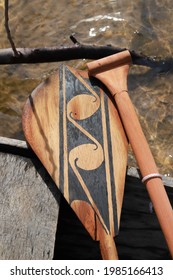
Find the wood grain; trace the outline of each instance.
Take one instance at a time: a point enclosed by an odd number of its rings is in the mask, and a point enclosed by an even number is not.
[[[62,65],[58,72],[36,88],[29,98],[25,106],[23,116],[23,127],[26,139],[45,167],[66,199],[89,232],[94,239],[99,240],[103,233],[98,231],[105,231],[106,235],[114,236],[118,234],[124,188],[127,160],[127,156],[128,142],[117,111],[114,105],[103,88],[103,86],[94,79],[90,80],[86,72],[76,70]]]
[[[93,241],[87,233],[68,204],[64,202],[64,200],[61,195],[61,201],[60,214],[58,215],[57,207],[54,195],[59,192],[54,185],[53,187],[49,177],[42,166],[37,160],[32,151],[27,146],[26,142],[8,138],[0,137],[0,183],[1,192],[0,199],[1,222],[0,229],[1,234],[0,238],[1,250],[0,259],[16,259],[20,258],[35,259],[42,259],[43,255],[49,259],[54,255],[54,259],[67,260],[93,260],[100,259],[99,244]],[[165,240],[145,187],[141,182],[141,177],[138,169],[129,166],[127,170],[126,184],[123,202],[120,233],[115,239],[120,259],[147,260],[160,260],[171,259],[168,251]],[[28,221],[26,218],[21,219],[24,199],[18,199],[13,191],[13,180],[9,180],[8,187],[3,187],[3,181],[6,184],[10,168],[11,161],[14,162],[15,168],[14,172],[17,176],[11,176],[17,178],[20,182],[14,189],[24,185],[25,178],[30,179],[32,186],[28,187],[28,192],[31,192],[34,198],[36,194],[37,199],[33,198],[34,202],[29,202],[32,206],[32,211],[28,212],[29,220],[32,224],[32,236],[25,234],[24,228]],[[163,179],[169,198],[173,206],[173,178],[164,176]],[[33,207],[34,203],[38,205],[42,205],[43,200],[47,201],[51,213],[45,213],[41,207]],[[34,222],[37,210],[42,209],[44,215],[38,214],[40,220],[39,224]],[[33,251],[25,245],[29,243],[26,238],[35,240],[38,242],[30,241],[30,244],[34,244],[35,248]],[[37,187],[38,181],[42,184],[44,191],[42,195],[37,194],[41,189]],[[9,209],[9,200],[15,197],[16,203],[13,203],[13,209]],[[23,165],[28,171],[22,168],[22,173],[19,177],[18,167]],[[50,199],[46,199],[47,195],[53,188],[55,191],[53,196],[50,192]],[[48,244],[50,250],[50,254],[46,254],[44,248]],[[85,216],[85,220],[92,219],[92,212]],[[21,160],[19,166],[14,160],[8,158],[17,158]],[[39,242],[39,236],[46,237],[44,242]],[[9,164],[4,163],[4,156],[7,160],[7,154]],[[22,187],[24,193],[27,187]],[[50,232],[47,225],[48,221],[49,222]],[[58,227],[56,231],[57,219],[58,221]],[[28,172],[26,178],[24,173]],[[4,222],[6,224],[5,231],[4,228]],[[53,254],[54,245],[55,241],[55,249]],[[88,226],[92,224],[88,221]],[[32,185],[33,180],[36,183]],[[83,214],[83,210],[79,213]],[[19,222],[21,226],[18,228]],[[5,243],[7,239],[8,245]],[[55,237],[57,231],[57,237]]]
[[[36,158],[33,163],[30,159],[22,156],[5,153],[0,153],[0,212],[1,216],[0,229],[0,260],[35,260],[49,260],[53,259],[54,253],[55,236],[58,219],[60,193],[56,191],[54,183],[48,175],[46,171]]]
[[[29,98],[26,104],[25,109],[23,112],[23,123],[22,121],[24,131],[27,136],[27,139],[31,147],[35,146],[36,154],[43,164],[47,166],[47,170],[58,186],[59,184],[59,172],[60,174],[59,165],[59,156],[60,152],[58,148],[59,148],[59,126],[57,125],[59,122],[59,116],[58,112],[59,102],[58,94],[56,92],[59,82],[58,77],[51,76],[51,78],[37,87],[37,88]],[[37,104],[35,104],[35,95],[37,99]],[[35,139],[39,139],[39,141],[35,141]],[[53,149],[54,146],[57,149]]]

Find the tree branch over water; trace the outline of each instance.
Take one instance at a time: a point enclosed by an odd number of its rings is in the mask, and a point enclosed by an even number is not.
[[[33,48],[16,48],[16,47],[12,39],[10,29],[8,23],[8,0],[4,0],[5,2],[5,26],[7,34],[7,37],[11,45],[11,49],[0,49],[0,64],[26,64],[45,63],[65,61],[79,59],[98,59],[104,57],[126,50],[125,48],[119,48],[109,45],[104,46],[90,45],[86,45],[79,43],[77,39],[72,35],[70,37],[71,41],[75,44],[72,46],[57,47]],[[136,65],[146,66],[155,69],[159,72],[167,72],[173,70],[173,59],[157,60],[153,57],[148,57],[142,54],[129,50],[131,54],[133,64]]]
[[[4,0],[4,4],[5,8],[4,13],[5,22],[4,25],[6,30],[8,41],[9,39],[10,44],[15,56],[18,56],[19,55],[16,49],[15,43],[14,42],[12,38],[9,26],[9,22],[8,9],[8,3],[9,5],[8,1],[9,2],[8,0]]]
[[[117,53],[126,49],[119,48],[112,46],[85,45],[76,43],[75,45],[67,47],[66,46],[62,47],[28,48],[17,48],[16,50],[18,54],[17,57],[14,53],[12,49],[0,49],[0,64],[19,64],[44,63],[65,61],[79,59],[97,59]],[[169,58],[164,60],[160,60],[153,57],[149,57],[138,53],[132,50],[129,50],[132,57],[132,61],[134,65],[139,65],[144,66],[155,69],[159,72],[166,72],[173,71],[173,59]]]
[[[70,37],[71,41],[75,44],[72,46],[56,47],[34,48],[16,48],[15,44],[12,38],[9,26],[8,6],[9,2],[8,0],[4,0],[5,10],[4,14],[5,20],[5,27],[8,39],[11,45],[11,49],[0,49],[0,64],[26,64],[45,63],[65,61],[79,59],[97,59],[117,53],[127,49],[119,48],[109,45],[103,46],[91,45],[87,45],[81,44],[72,34]],[[154,57],[149,57],[145,55],[136,52],[132,50],[129,50],[131,54],[133,65],[139,65],[144,66],[155,69],[158,72],[173,72],[173,59],[169,58],[162,60],[157,59]]]

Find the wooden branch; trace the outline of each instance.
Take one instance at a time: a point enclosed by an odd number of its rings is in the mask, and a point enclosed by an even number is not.
[[[4,23],[7,35],[7,37],[9,41],[15,56],[17,57],[19,55],[17,51],[13,40],[11,34],[9,26],[9,22],[8,9],[8,0],[5,0],[4,5],[5,3],[5,11],[4,15],[5,19],[5,23]]]
[[[37,48],[17,48],[16,50],[19,56],[14,56],[13,49],[0,49],[0,64],[18,64],[41,63],[47,63],[52,62],[65,61],[79,59],[97,59],[117,53],[125,50],[125,48],[118,48],[109,45],[107,46],[85,45],[81,44],[77,44],[67,47],[63,47],[57,48],[59,47]],[[159,72],[164,72],[173,71],[173,59],[169,58],[164,60],[158,60],[153,57],[148,57],[142,54],[137,53],[134,51],[130,51],[132,58],[133,64],[138,65],[144,66],[155,69]]]

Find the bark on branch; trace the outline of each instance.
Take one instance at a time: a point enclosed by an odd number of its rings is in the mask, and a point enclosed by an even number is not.
[[[4,23],[7,35],[7,37],[9,41],[15,56],[18,56],[18,52],[17,52],[15,44],[12,38],[9,26],[9,22],[8,9],[8,0],[5,0],[4,4],[5,6],[5,11],[4,15],[5,19],[5,23]]]
[[[18,54],[16,57],[12,49],[0,49],[0,64],[23,64],[40,63],[44,63],[64,61],[70,60],[81,59],[98,59],[110,55],[111,55],[122,51],[126,49],[118,48],[111,46],[104,46],[88,45],[76,44],[72,46],[56,48],[57,47],[39,48],[17,48],[16,50]],[[138,65],[147,66],[147,67],[156,69],[159,72],[167,72],[173,71],[173,58],[162,60],[158,60],[154,58],[145,56],[146,55],[136,53],[135,51],[130,51],[131,55],[133,64]]]
[[[69,47],[51,48],[16,48],[16,47],[12,38],[9,26],[8,5],[8,0],[4,0],[5,8],[5,26],[8,39],[11,45],[11,49],[0,49],[0,64],[20,64],[39,63],[43,63],[63,61],[79,59],[97,59],[117,53],[122,51],[126,49],[117,48],[112,46],[106,46],[84,45],[79,43],[76,38],[71,34],[70,38],[75,45]],[[152,68],[154,68],[159,72],[168,72],[173,71],[173,59],[157,60],[154,58],[139,54],[134,51],[129,50],[131,54],[133,64],[145,66]]]

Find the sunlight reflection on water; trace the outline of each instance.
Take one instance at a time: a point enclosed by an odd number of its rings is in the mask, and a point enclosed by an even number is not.
[[[85,1],[65,0],[57,1],[53,0],[47,1],[36,0],[33,5],[33,1],[11,1],[9,13],[11,32],[15,42],[18,47],[28,47],[51,46],[70,45],[69,35],[74,32],[78,40],[86,44],[97,44],[104,45],[111,44],[118,47],[133,49],[138,52],[142,52],[148,55],[155,55],[161,58],[172,57],[173,52],[172,35],[171,37],[173,24],[171,18],[173,18],[173,4],[172,0],[160,1],[143,1],[137,0],[129,1],[125,0],[113,1],[109,1],[103,0],[98,2]],[[156,71],[140,67],[133,66],[130,71],[129,78],[129,88],[130,94],[139,115],[141,123],[154,155],[161,172],[169,176],[173,176],[173,119],[172,106],[173,102],[172,77],[172,73],[161,74]],[[0,117],[1,123],[0,136],[23,138],[21,126],[21,116],[23,104],[30,93],[52,70],[58,67],[59,63],[52,64],[32,65],[12,65],[0,67],[0,89],[1,93],[0,98]],[[0,31],[0,47],[5,48],[9,47],[4,28],[3,21],[3,1],[0,1],[0,16],[1,20]],[[67,63],[75,67],[82,65],[83,61],[72,61]],[[136,163],[130,153],[129,159],[132,165]]]

